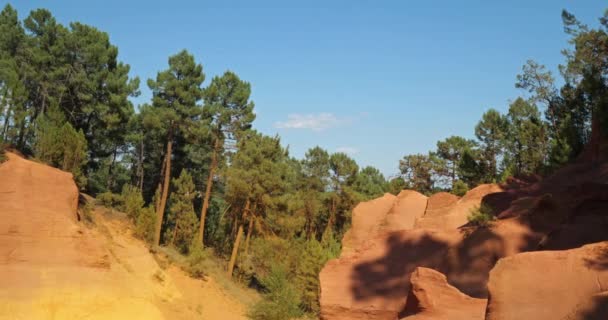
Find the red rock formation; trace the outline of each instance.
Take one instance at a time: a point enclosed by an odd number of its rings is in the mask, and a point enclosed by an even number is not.
[[[590,319],[582,315],[595,313],[596,319],[608,319],[606,296],[600,295],[608,289],[608,241],[584,246],[577,249],[561,251],[543,251],[522,253],[500,260],[491,272],[489,286],[490,297],[487,309],[486,320],[578,319]]]
[[[431,269],[419,267],[411,274],[411,288],[407,298],[408,307],[406,309],[408,313],[414,315],[405,317],[402,319],[411,320],[434,320],[439,319],[462,320],[483,320],[485,317],[486,299],[480,299],[472,298],[462,293],[448,283],[446,278],[443,274]]]
[[[328,262],[320,274],[321,290],[321,319],[343,320],[350,319],[387,319],[394,320],[403,311],[409,289],[409,278],[412,271],[418,266],[435,267],[439,266],[447,254],[449,247],[455,245],[461,237],[460,233],[456,231],[450,233],[419,230],[411,230],[383,234],[367,240],[362,248],[352,255]]]
[[[408,190],[404,190],[397,196],[388,193],[381,197],[370,201],[360,203],[354,208],[352,216],[352,225],[351,230],[347,231],[342,241],[343,246],[341,256],[344,257],[354,254],[354,252],[364,246],[367,240],[377,235],[387,232],[412,229],[416,219],[423,216],[427,205],[427,197],[415,191]]]
[[[483,184],[471,190],[463,197],[457,201],[453,202],[444,201],[428,201],[431,202],[438,202],[439,205],[434,205],[420,218],[416,220],[415,228],[447,230],[452,230],[460,227],[468,223],[468,217],[475,208],[479,208],[484,197],[489,194],[501,192],[502,190],[497,184]],[[436,197],[445,198],[445,195],[440,195]],[[445,204],[442,206],[439,204]]]
[[[608,253],[593,256],[589,248],[565,251],[538,251],[543,250],[565,250],[578,248],[586,244],[608,241],[608,226],[605,215],[608,204],[608,162],[570,164],[543,180],[536,177],[521,179],[508,179],[504,185],[482,185],[471,190],[461,200],[442,192],[429,198],[424,212],[401,210],[397,219],[388,220],[389,212],[396,212],[398,200],[387,210],[388,205],[379,207],[378,226],[371,226],[352,232],[357,234],[357,242],[345,243],[349,250],[337,260],[330,261],[321,272],[321,319],[386,319],[394,320],[403,315],[417,319],[451,319],[456,316],[425,313],[414,294],[407,295],[413,285],[410,279],[415,268],[424,267],[443,273],[452,287],[473,298],[488,298],[488,280],[493,269],[490,307],[487,319],[607,319],[608,299],[604,270],[608,270]],[[489,205],[498,219],[488,227],[468,227],[467,218],[470,211],[483,203]],[[434,285],[425,283],[425,278],[415,276],[411,279],[424,287]],[[520,308],[520,304],[528,306],[530,300],[540,311],[536,312],[532,306]],[[552,307],[565,299],[571,299],[568,304]],[[359,229],[362,223],[353,223],[352,229]],[[376,206],[370,204],[367,210],[371,213]],[[410,199],[403,193],[401,202]],[[535,299],[540,294],[548,296]],[[578,284],[578,272],[582,278]]]
[[[80,248],[88,244],[77,240],[83,237],[77,224],[78,191],[71,174],[34,162],[26,160],[12,153],[7,153],[9,160],[0,166],[0,222],[0,236],[2,240],[0,244],[0,265],[11,263],[41,264],[49,266],[55,263],[82,263],[87,256],[82,254]],[[59,253],[56,248],[64,248]]]

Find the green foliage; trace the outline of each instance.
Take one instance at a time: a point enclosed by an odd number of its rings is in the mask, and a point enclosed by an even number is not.
[[[483,174],[485,182],[495,182],[498,175],[498,157],[504,152],[504,143],[508,133],[508,122],[505,116],[501,115],[496,109],[490,109],[482,115],[482,119],[478,123],[475,128],[475,134],[480,143],[480,150],[481,160],[484,165],[481,167],[485,169]]]
[[[335,257],[335,254],[323,247],[321,243],[313,239],[306,242],[297,262],[295,284],[302,296],[301,301],[302,309],[315,314],[319,314],[320,308],[319,303],[320,285],[318,276],[322,268],[328,260]]]
[[[490,206],[486,204],[482,204],[480,207],[472,209],[468,217],[467,218],[469,222],[473,225],[483,227],[487,227],[495,218],[493,210]]]
[[[377,169],[371,166],[367,166],[360,171],[357,176],[353,186],[354,190],[363,195],[365,199],[371,199],[376,198],[384,194],[387,190],[387,183],[384,177],[381,172]]]
[[[155,210],[152,206],[148,206],[141,210],[136,222],[135,229],[135,234],[147,243],[152,244],[154,236],[155,227],[156,221],[156,214]]]
[[[187,253],[191,244],[193,243],[196,232],[196,228],[198,220],[194,211],[193,200],[196,195],[195,188],[191,175],[184,169],[178,178],[173,180],[174,191],[171,197],[171,202],[170,211],[175,220],[175,224],[171,241],[172,244],[183,253]]]
[[[391,193],[392,194],[397,195],[403,190],[407,187],[407,185],[404,179],[400,177],[398,177],[391,179],[388,183],[387,192]]]
[[[5,152],[5,146],[1,139],[0,142],[0,163],[5,162],[7,159]]]
[[[122,196],[119,194],[115,194],[110,192],[106,192],[97,195],[96,199],[99,204],[107,208],[118,209],[118,210],[122,209],[124,201],[123,200]]]
[[[289,275],[285,268],[280,266],[273,266],[268,276],[262,279],[262,284],[266,289],[267,293],[264,295],[263,299],[254,305],[250,311],[248,317],[254,320],[284,320],[297,318],[303,315],[303,313],[299,306],[301,302],[298,292],[289,279]]]
[[[508,125],[508,139],[505,138],[506,149],[507,153],[506,157],[511,163],[506,165],[514,167],[512,174],[518,175],[532,174],[540,171],[544,164],[544,161],[547,154],[547,142],[546,127],[540,118],[540,114],[536,106],[518,97],[510,106],[507,117]]]
[[[190,276],[197,278],[203,278],[206,274],[206,262],[209,258],[210,253],[203,248],[201,244],[195,241],[191,246],[189,250],[189,255],[187,261],[187,269]]]
[[[93,215],[94,205],[91,201],[87,201],[85,200],[82,204],[79,200],[79,211],[81,215],[81,219],[86,223],[90,224],[94,223],[94,219]]]
[[[77,184],[82,188],[86,185],[86,178],[83,172],[83,168],[87,161],[87,143],[82,131],[76,131],[70,124],[66,122],[62,113],[56,108],[51,108],[46,115],[38,118],[36,130],[36,142],[34,148],[34,153],[37,159],[48,164],[72,173]]]
[[[422,154],[406,155],[399,163],[399,168],[403,177],[405,180],[407,188],[412,189],[425,194],[430,194],[435,188],[439,177],[445,174],[445,162],[433,153],[426,154],[428,155]]]
[[[463,181],[461,180],[456,180],[453,184],[452,188],[451,193],[460,197],[464,196],[468,191],[469,189],[468,185]]]
[[[138,188],[130,185],[125,184],[120,197],[122,201],[122,209],[126,214],[132,221],[137,221],[141,212],[141,211],[145,204],[141,193]]]
[[[448,177],[453,189],[458,177],[458,168],[466,152],[473,149],[478,145],[475,141],[466,139],[458,136],[452,136],[444,140],[437,142],[437,156],[445,161],[446,168],[444,169],[446,174]]]

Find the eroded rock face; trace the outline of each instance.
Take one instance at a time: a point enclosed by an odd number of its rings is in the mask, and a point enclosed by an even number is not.
[[[461,237],[460,233],[455,230],[451,233],[420,230],[411,230],[382,234],[366,241],[363,247],[355,254],[328,262],[320,273],[321,293],[321,319],[386,319],[394,320],[403,311],[410,286],[409,279],[412,272],[416,267],[421,266],[432,268],[438,268],[451,247],[458,243]]]
[[[467,218],[475,208],[479,208],[484,197],[489,194],[501,192],[502,190],[497,184],[483,184],[471,190],[460,199],[453,201],[453,198],[448,200],[445,195],[439,194],[432,196],[431,199],[436,201],[428,201],[432,204],[436,202],[436,205],[430,206],[422,217],[416,220],[414,228],[427,229],[450,230],[456,229],[468,223]],[[436,200],[432,198],[437,196]]]
[[[487,309],[487,320],[570,319],[608,319],[608,300],[603,293],[608,289],[608,242],[601,242],[576,249],[560,251],[543,251],[522,253],[500,260],[490,274],[489,288],[490,298]]]
[[[447,278],[443,274],[431,269],[420,267],[415,269],[411,276],[411,287],[407,299],[407,305],[403,319],[410,320],[437,320],[441,319],[460,320],[483,320],[485,316],[486,299],[478,299],[465,295],[456,288],[447,283]]]
[[[442,304],[430,298],[424,301],[410,290],[421,277],[411,274],[420,266],[445,274],[448,284],[473,299],[491,298],[486,311],[487,320],[534,319],[566,319],[571,320],[608,319],[608,286],[606,274],[608,267],[608,226],[605,213],[608,207],[608,162],[603,161],[593,163],[579,162],[562,168],[543,180],[535,176],[528,179],[510,179],[501,186],[490,184],[478,186],[459,199],[441,192],[427,199],[425,212],[403,210],[397,219],[378,218],[381,225],[368,234],[360,231],[348,254],[329,262],[321,273],[321,315],[323,319],[395,319],[405,315],[413,319],[457,319],[458,315],[425,312],[433,302],[438,309],[443,309]],[[467,218],[473,209],[483,204],[491,206],[497,218],[489,227],[475,227],[468,225]],[[382,207],[380,216],[386,217],[398,207],[396,201],[389,211]],[[475,319],[479,313],[474,313],[468,318]]]
[[[352,216],[352,227],[345,235],[342,241],[343,246],[341,256],[346,257],[353,254],[363,246],[367,240],[386,232],[412,229],[417,218],[421,217],[424,215],[427,204],[427,197],[415,191],[408,190],[404,190],[397,196],[388,193],[381,197],[370,201],[360,203],[354,208]]]
[[[24,159],[12,153],[7,153],[9,160],[0,166],[0,225],[0,233],[3,237],[0,243],[0,265],[20,263],[48,265],[71,263],[79,264],[86,263],[88,258],[80,253],[81,247],[86,247],[89,243],[85,241],[76,241],[84,237],[79,232],[77,222],[78,190],[70,174],[51,167]],[[62,252],[57,252],[57,248],[63,248]]]
[[[394,198],[387,196],[361,204],[355,210],[352,228],[343,239],[344,249],[340,259],[330,261],[320,273],[322,319],[395,319],[406,310],[407,295],[410,289],[410,275],[418,267],[432,268],[446,274],[448,281],[461,291],[476,298],[486,298],[488,272],[501,257],[520,252],[537,243],[541,238],[514,219],[492,227],[473,230],[442,227],[424,229],[415,227],[418,220],[425,219],[430,212],[436,215],[428,218],[443,218],[468,212],[468,208],[479,204],[484,195],[500,189],[496,186],[486,185],[472,190],[473,194],[460,199],[446,194],[441,194],[430,199],[416,192],[404,191]]]

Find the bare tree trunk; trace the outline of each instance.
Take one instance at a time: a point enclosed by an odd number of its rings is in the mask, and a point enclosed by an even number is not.
[[[171,246],[174,246],[176,235],[177,237],[177,234],[179,226],[179,219],[177,219],[176,226],[174,228],[171,242]]]
[[[327,224],[324,234],[326,234],[330,231],[332,231],[335,217],[337,208],[335,197],[332,197],[332,206],[330,211],[330,215]]]
[[[167,145],[166,160],[166,165],[164,177],[163,188],[160,202],[157,213],[157,222],[155,236],[154,241],[154,245],[158,246],[160,244],[160,240],[163,218],[167,200],[169,189],[171,170],[171,164],[172,146],[173,138],[172,129],[170,129],[169,134]]]
[[[111,193],[114,182],[113,171],[115,165],[117,154],[117,147],[115,147],[113,152],[112,159],[110,166],[108,170],[108,175],[107,188]]]
[[[209,174],[207,180],[205,194],[203,202],[200,219],[200,225],[198,237],[200,242],[204,247],[204,232],[206,216],[208,210],[210,198],[213,182],[213,176],[217,167],[218,163],[217,159],[219,151],[220,143],[220,139],[216,138],[212,154],[211,165],[209,170]]]
[[[161,199],[161,195],[163,183],[162,179],[165,172],[166,165],[167,159],[166,154],[161,165],[161,177],[158,184],[157,188],[155,192],[155,211],[158,212],[159,210]]]
[[[248,228],[245,243],[245,252],[247,255],[251,236],[253,231],[253,227],[255,219],[255,216],[252,211],[252,214],[250,214]]]
[[[138,184],[140,192],[141,193],[143,194],[144,173],[143,162],[144,146],[143,139],[140,142],[140,149],[138,157],[138,164],[139,182]]]
[[[243,226],[239,224],[239,227],[236,239],[233,248],[230,261],[228,267],[228,273],[229,277],[232,277],[233,272],[235,263],[236,261],[238,250],[241,238],[242,238],[243,230]]]
[[[599,118],[597,114],[597,111],[593,110],[592,112],[591,135],[589,145],[590,143],[590,157],[591,161],[598,161],[600,153],[601,135],[601,128]]]
[[[240,243],[243,233],[243,228],[242,224],[239,224],[238,230],[235,242],[233,248],[230,260],[228,267],[228,274],[231,278],[233,272],[237,257]],[[244,216],[248,213],[250,205],[250,201],[251,200],[247,199],[244,209],[244,213],[243,214]]]
[[[10,122],[10,118],[12,109],[10,105],[11,104],[7,104],[5,111],[5,115],[4,123],[2,131],[2,140],[6,142],[7,137],[6,136],[8,131],[8,127]]]

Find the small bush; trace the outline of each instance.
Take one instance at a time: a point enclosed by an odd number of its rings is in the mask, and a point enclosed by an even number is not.
[[[468,186],[464,181],[460,180],[456,180],[453,184],[451,193],[457,196],[461,197],[465,195],[468,191],[469,190]]]
[[[156,222],[156,214],[154,209],[151,205],[142,209],[136,222],[136,228],[135,232],[136,236],[140,238],[146,242],[150,244],[153,242]]]
[[[471,224],[482,227],[488,226],[495,218],[493,213],[493,209],[487,204],[482,204],[480,207],[473,209],[467,219]]]
[[[91,200],[90,202],[83,194],[80,194],[78,200],[78,213],[80,218],[84,223],[89,224],[94,224],[93,209],[94,211],[94,205]]]
[[[116,209],[121,209],[123,202],[122,196],[118,194],[115,194],[111,192],[105,192],[98,195],[97,195],[96,199],[100,205],[104,206],[104,207]]]
[[[285,268],[274,266],[271,270],[268,276],[262,279],[262,285],[266,288],[267,292],[262,299],[253,306],[249,313],[249,318],[256,320],[284,320],[297,318],[302,316],[303,312],[300,308],[301,298],[297,291],[291,282],[288,274]]]
[[[187,261],[187,270],[192,277],[197,278],[203,278],[206,274],[205,270],[206,266],[205,264],[210,254],[204,249],[200,243],[195,243],[190,247],[189,251],[189,255]]]
[[[139,189],[133,186],[129,185],[124,185],[122,191],[120,198],[122,205],[122,211],[133,221],[137,221],[142,210],[144,206],[144,202],[143,197]]]

